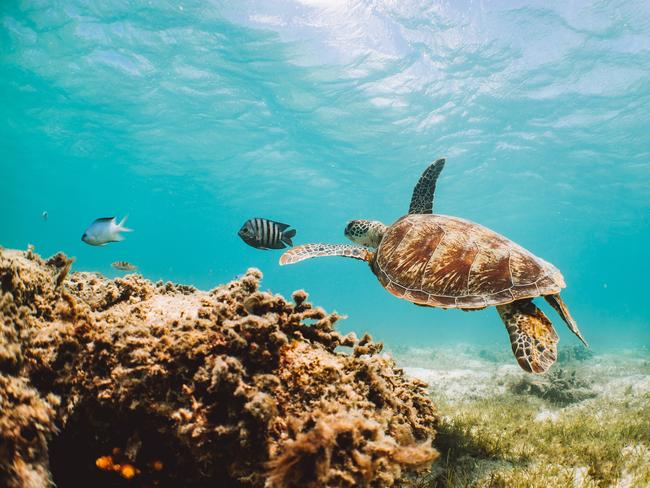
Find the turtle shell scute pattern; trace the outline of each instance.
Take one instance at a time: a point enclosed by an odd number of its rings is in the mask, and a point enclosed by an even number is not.
[[[460,218],[431,214],[406,215],[387,228],[371,267],[382,285],[392,294],[415,303],[434,307],[475,309],[509,303],[519,299],[558,293],[565,285],[562,275],[553,265],[539,258],[507,238],[483,226]]]

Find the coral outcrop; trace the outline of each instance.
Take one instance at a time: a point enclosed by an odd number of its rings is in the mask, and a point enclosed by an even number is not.
[[[574,363],[587,361],[593,358],[594,354],[592,350],[581,345],[571,345],[573,346],[560,347],[558,353],[558,363]]]
[[[568,371],[561,368],[550,372],[543,376],[530,378],[522,377],[510,386],[512,392],[518,394],[530,394],[541,398],[553,404],[564,406],[598,396],[596,392],[592,390],[590,382],[576,375],[576,371]]]
[[[421,382],[407,378],[369,337],[343,336],[333,328],[339,316],[311,306],[304,291],[294,292],[292,302],[258,289],[262,273],[252,268],[240,279],[206,292],[170,283],[153,283],[135,274],[112,280],[95,273],[69,273],[71,261],[60,253],[46,261],[34,253],[0,249],[0,487],[83,486],[168,486],[307,487],[390,486],[403,481],[410,471],[426,469],[438,455],[431,443],[438,418]]]

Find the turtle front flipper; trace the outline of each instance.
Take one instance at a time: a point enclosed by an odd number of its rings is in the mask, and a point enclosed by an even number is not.
[[[339,256],[362,260],[368,262],[373,258],[374,254],[366,248],[361,246],[334,244],[304,244],[293,248],[287,251],[281,256],[279,261],[280,265],[293,264],[307,259],[324,256]]]
[[[531,299],[525,299],[498,306],[496,308],[508,331],[513,352],[521,368],[528,372],[535,373],[544,373],[556,361],[558,337],[550,321],[541,310],[534,305]]]
[[[424,171],[414,189],[409,209],[409,214],[432,214],[434,194],[437,180],[445,164],[445,159],[441,158],[433,163]]]
[[[583,337],[579,329],[577,324],[571,315],[566,305],[561,298],[559,293],[552,295],[545,295],[544,297],[549,304],[553,307],[565,322],[569,328],[582,342],[586,347],[589,347],[587,342]]]

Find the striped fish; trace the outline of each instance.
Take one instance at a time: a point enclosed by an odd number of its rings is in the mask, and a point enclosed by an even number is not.
[[[125,261],[116,261],[118,262],[113,262],[111,266],[116,269],[123,271],[134,271],[138,269],[137,266]]]
[[[287,230],[290,225],[262,218],[254,218],[246,221],[239,231],[238,234],[244,242],[258,249],[282,249],[287,246],[293,246],[291,239],[296,234],[296,230]]]

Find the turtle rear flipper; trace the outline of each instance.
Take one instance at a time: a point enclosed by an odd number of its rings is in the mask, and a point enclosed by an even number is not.
[[[559,293],[552,295],[545,295],[544,297],[549,304],[553,307],[565,322],[569,328],[582,342],[586,347],[589,347],[587,342],[583,337],[579,329],[577,324],[571,315],[566,305],[561,298]]]
[[[361,246],[345,245],[323,244],[305,244],[293,248],[287,251],[280,257],[279,264],[282,265],[293,264],[310,258],[326,256],[339,256],[362,260],[369,262],[375,254],[366,248]]]
[[[531,299],[516,301],[496,307],[508,331],[513,352],[521,368],[528,372],[535,373],[544,373],[556,361],[558,337],[550,321],[541,310],[534,305]]]

